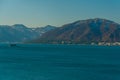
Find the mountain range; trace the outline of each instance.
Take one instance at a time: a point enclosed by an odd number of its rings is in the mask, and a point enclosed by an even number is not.
[[[60,43],[73,44],[86,43],[97,42],[95,43],[102,42],[120,42],[120,24],[117,23],[110,20],[98,18],[96,18],[94,19],[80,20],[72,23],[66,24],[61,27],[59,27],[53,30],[49,31],[45,33],[39,38],[35,40],[31,41],[33,42],[40,43],[49,43],[62,44]]]
[[[48,25],[44,27],[30,28],[29,28],[22,24],[16,24],[11,26],[5,25],[0,25],[0,42],[6,43],[15,42],[22,42],[35,39],[39,37],[46,32],[56,28],[56,27]]]
[[[42,43],[59,44],[77,44],[86,43],[90,43],[95,42],[93,43],[104,42],[109,42],[111,43],[116,42],[120,42],[120,24],[117,23],[113,21],[105,19],[97,18],[94,19],[80,20],[70,23],[64,25],[60,27],[57,27],[49,25],[45,26],[46,27],[29,28],[22,24],[16,24],[11,26],[7,25],[0,25],[0,42],[6,43],[15,42],[23,42],[38,43]]]

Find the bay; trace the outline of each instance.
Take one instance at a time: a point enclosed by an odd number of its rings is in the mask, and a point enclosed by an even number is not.
[[[81,45],[60,45],[42,44],[17,44],[17,46],[15,47],[10,47],[9,44],[0,44],[0,80],[120,80],[120,47],[118,46],[101,46]]]

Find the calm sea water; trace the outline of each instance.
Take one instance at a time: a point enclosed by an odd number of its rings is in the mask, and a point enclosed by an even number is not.
[[[120,47],[118,46],[95,46],[91,46],[71,45],[44,45],[30,44],[25,45],[19,44],[18,47],[9,47],[9,45],[5,44],[0,44],[0,80],[120,80]]]

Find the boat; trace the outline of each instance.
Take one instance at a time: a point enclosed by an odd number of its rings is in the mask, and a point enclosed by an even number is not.
[[[10,47],[17,47],[17,44],[10,44]]]

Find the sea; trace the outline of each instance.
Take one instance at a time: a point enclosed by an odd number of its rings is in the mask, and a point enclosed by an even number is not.
[[[8,44],[0,44],[0,80],[120,80],[120,46],[109,46],[81,45],[63,45],[55,44],[57,45],[47,44],[18,44],[15,46],[11,46]]]

